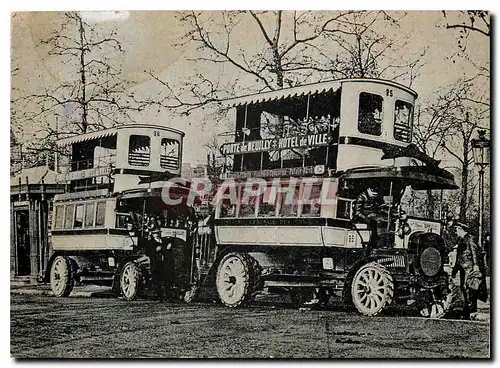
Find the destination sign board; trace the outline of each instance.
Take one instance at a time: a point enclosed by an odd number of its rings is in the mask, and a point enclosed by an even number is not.
[[[315,174],[315,166],[307,166],[303,167],[297,167],[274,169],[260,170],[252,171],[234,172],[230,172],[226,173],[226,178],[239,179],[249,178],[253,177],[266,178],[280,177],[291,176],[302,176]]]
[[[108,176],[112,171],[112,167],[97,167],[93,168],[65,173],[59,174],[57,176],[57,181],[62,182],[89,178],[101,176]]]
[[[277,150],[323,146],[328,144],[328,133],[320,133],[318,134],[312,134],[300,136],[273,138],[268,139],[239,142],[227,143],[221,146],[220,150],[223,155],[229,155]]]

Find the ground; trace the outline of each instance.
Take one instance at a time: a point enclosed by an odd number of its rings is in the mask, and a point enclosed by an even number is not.
[[[276,307],[269,303],[259,303],[242,309],[230,309],[217,304],[205,303],[184,304],[160,303],[153,300],[141,300],[130,302],[113,298],[79,297],[59,298],[42,295],[19,295],[11,294],[11,355],[16,358],[137,358],[141,357],[164,358],[180,357],[253,358],[435,358],[489,357],[489,323],[473,321],[435,320],[400,315],[392,316],[364,317],[356,313],[342,310],[321,311],[292,309],[285,306]]]

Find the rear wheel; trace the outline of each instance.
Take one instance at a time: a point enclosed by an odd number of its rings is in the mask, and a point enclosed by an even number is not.
[[[260,272],[260,268],[257,262],[250,256],[244,253],[228,253],[221,261],[218,267],[216,277],[216,288],[220,299],[223,304],[229,307],[237,307],[249,301],[256,290],[259,282]]]
[[[120,276],[120,287],[121,293],[125,299],[130,300],[134,300],[139,294],[142,274],[140,269],[138,265],[132,261],[128,261],[122,269]]]
[[[352,301],[357,310],[364,315],[373,316],[379,313],[393,302],[394,290],[394,285],[392,277],[385,267],[377,263],[372,262],[363,266],[356,272],[351,285],[351,291]]]
[[[51,288],[53,292],[56,297],[64,297],[68,296],[71,292],[74,286],[74,277],[72,263],[71,259],[67,257],[63,256],[57,256],[53,262],[51,267],[50,278]]]

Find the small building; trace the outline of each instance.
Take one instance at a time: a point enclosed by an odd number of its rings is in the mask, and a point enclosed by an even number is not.
[[[52,212],[52,201],[55,194],[64,193],[64,185],[56,184],[56,172],[51,170],[46,165],[22,170],[10,179],[11,237],[11,249],[10,254],[11,264],[10,269],[11,277],[20,277],[36,281],[43,277],[49,254],[49,242]]]

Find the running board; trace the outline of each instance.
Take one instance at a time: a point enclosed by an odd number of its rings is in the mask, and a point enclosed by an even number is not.
[[[285,287],[289,288],[294,287],[312,288],[319,287],[327,287],[330,289],[335,289],[342,290],[344,286],[344,282],[339,282],[335,280],[311,281],[278,281],[270,280],[264,282],[264,288],[269,287]]]

